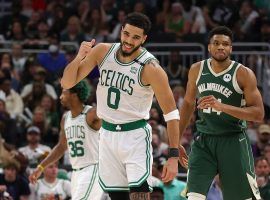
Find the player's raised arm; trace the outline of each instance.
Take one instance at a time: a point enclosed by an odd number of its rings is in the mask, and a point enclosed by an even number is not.
[[[64,89],[68,89],[72,87],[82,80],[84,78],[93,70],[96,65],[100,64],[100,62],[103,58],[110,47],[110,44],[101,43],[93,47],[95,40],[90,41],[92,42],[85,42],[87,41],[82,42],[77,55],[76,56],[73,61],[68,64],[64,71],[64,72],[63,76],[61,80],[61,84]]]
[[[37,180],[41,175],[44,169],[45,168],[52,163],[53,163],[59,160],[64,154],[67,148],[67,143],[65,134],[64,129],[64,116],[61,121],[61,128],[60,133],[59,140],[57,144],[48,155],[45,159],[41,161],[41,162],[31,175],[30,173],[29,179],[30,183],[35,184]]]

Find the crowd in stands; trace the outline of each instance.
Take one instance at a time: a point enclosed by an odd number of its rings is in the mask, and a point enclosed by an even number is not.
[[[2,169],[0,176],[0,199],[26,199],[55,199],[60,195],[62,200],[70,196],[70,185],[69,180],[71,171],[67,155],[59,162],[49,166],[44,172],[44,176],[38,183],[43,190],[38,190],[36,186],[28,185],[27,177],[30,173],[58,141],[60,119],[65,110],[60,104],[59,99],[61,92],[59,81],[64,68],[76,55],[77,48],[83,40],[96,39],[96,43],[103,42],[119,42],[119,35],[123,20],[127,14],[133,11],[144,13],[149,16],[153,24],[147,42],[173,43],[192,42],[200,42],[207,45],[207,33],[210,29],[219,25],[225,25],[232,29],[235,34],[234,40],[241,42],[270,42],[270,7],[269,0],[124,0],[12,0],[3,0],[5,7],[0,8],[0,146],[0,162]],[[179,167],[179,178],[165,184],[160,181],[162,167],[166,160],[168,153],[168,141],[165,125],[160,108],[154,100],[150,115],[149,123],[153,130],[153,139],[152,143],[154,160],[153,169],[155,187],[152,194],[152,199],[184,199],[186,170]],[[270,199],[270,119],[269,114],[270,98],[265,95],[266,111],[265,121],[261,124],[249,123],[247,133],[251,140],[255,163],[258,184],[264,199]],[[172,51],[164,68],[168,75],[177,106],[181,109],[187,81],[187,75],[190,66],[184,66],[178,51]],[[185,131],[181,142],[189,153],[195,130],[196,117],[195,113],[190,123]],[[218,175],[213,182],[209,193],[208,200],[222,200]],[[98,71],[94,70],[88,78],[92,88],[92,93],[87,104],[96,105],[95,90],[98,78]],[[257,58],[255,54],[246,61],[255,73]],[[49,186],[57,184],[59,188],[58,192],[51,191]],[[62,45],[70,41],[70,45]]]

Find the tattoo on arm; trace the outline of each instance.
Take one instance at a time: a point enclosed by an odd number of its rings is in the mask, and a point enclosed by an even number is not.
[[[156,59],[151,59],[147,61],[146,64],[153,65],[151,66],[158,67],[159,63]]]
[[[150,200],[150,194],[148,191],[147,193],[141,192],[134,192],[130,194],[130,200]]]

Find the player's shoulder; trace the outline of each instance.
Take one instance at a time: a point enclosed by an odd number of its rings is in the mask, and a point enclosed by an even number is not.
[[[201,69],[202,63],[205,61],[203,60],[201,61],[197,61],[199,62],[193,63],[190,67],[189,72],[189,76],[192,76],[197,77],[198,76]]]
[[[113,43],[98,43],[95,47],[96,49],[101,51],[105,53],[108,51],[109,51],[109,49],[115,44]]]
[[[255,77],[255,73],[248,67],[243,65],[244,64],[239,64],[239,68],[238,66],[236,73],[237,81],[241,81],[243,78],[243,82],[246,81],[247,78],[253,78]]]

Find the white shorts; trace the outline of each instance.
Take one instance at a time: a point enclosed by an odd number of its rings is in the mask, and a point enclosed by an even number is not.
[[[81,199],[88,200],[101,200],[104,193],[98,182],[98,166],[96,163],[95,165],[91,165],[84,168],[80,170],[73,171],[72,174],[71,183],[72,189],[71,187],[72,200],[77,200]]]
[[[152,151],[151,140],[152,142],[151,126],[146,123],[143,127],[134,130],[124,131],[115,131],[105,130],[103,126],[100,130],[99,157],[99,182],[101,186],[104,191],[128,191],[132,187],[138,187],[147,180],[151,190],[151,180],[153,158],[152,157]]]

